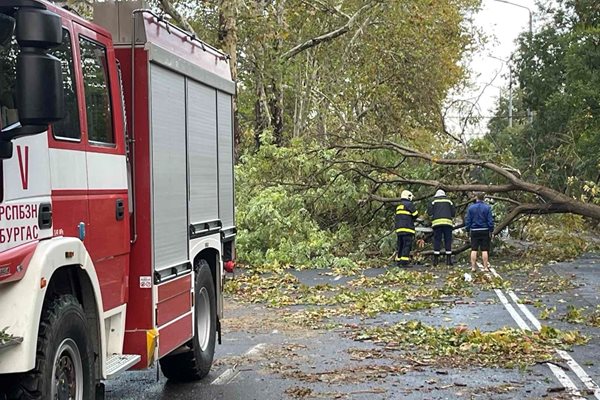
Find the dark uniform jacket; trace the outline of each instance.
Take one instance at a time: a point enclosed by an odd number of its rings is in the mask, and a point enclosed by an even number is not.
[[[441,226],[453,226],[453,220],[452,220],[455,216],[456,211],[453,203],[450,199],[445,196],[441,196],[439,197],[435,197],[433,201],[429,204],[428,209],[428,213],[432,219],[432,227]]]
[[[414,220],[417,218],[418,212],[412,202],[403,198],[400,203],[396,208],[395,223],[395,229],[396,233],[403,234],[401,233],[415,234]]]

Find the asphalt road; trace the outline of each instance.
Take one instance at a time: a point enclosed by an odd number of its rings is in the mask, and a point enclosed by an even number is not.
[[[600,254],[588,254],[573,262],[554,264],[541,269],[546,276],[552,276],[547,285],[532,283],[530,275],[518,270],[496,268],[490,275],[496,273],[512,283],[510,287],[475,291],[473,295],[444,306],[403,313],[381,313],[371,318],[360,316],[336,318],[330,329],[312,329],[283,322],[281,313],[303,308],[298,306],[279,309],[227,300],[223,345],[217,347],[216,362],[209,376],[201,382],[186,384],[169,383],[156,369],[128,372],[106,383],[106,400],[149,399],[280,399],[303,398],[364,399],[600,399],[600,329],[581,323],[567,323],[564,317],[571,309],[592,310],[600,304]],[[359,325],[386,326],[405,319],[418,320],[434,326],[456,326],[461,324],[484,331],[492,331],[506,326],[535,331],[542,324],[566,330],[577,329],[588,337],[589,343],[574,347],[571,352],[557,352],[553,362],[536,364],[525,369],[489,368],[420,363],[400,352],[387,351],[373,342],[353,340],[341,326]],[[333,276],[321,270],[294,271],[295,276],[307,285],[325,284],[344,285],[350,278]],[[386,269],[373,269],[363,272],[370,277],[384,273]],[[567,290],[559,290],[559,284],[567,284]]]

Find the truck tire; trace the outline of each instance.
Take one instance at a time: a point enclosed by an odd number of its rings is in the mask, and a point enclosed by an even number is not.
[[[51,300],[44,308],[40,323],[37,343],[36,366],[34,370],[16,376],[16,384],[8,395],[8,400],[44,400],[48,399],[59,400],[91,400],[95,397],[94,356],[89,339],[86,317],[82,307],[73,295],[62,295]]]
[[[188,342],[186,351],[163,357],[159,362],[164,375],[170,380],[183,382],[199,380],[208,375],[213,362],[216,338],[216,297],[212,274],[208,262],[201,258],[196,265],[195,291],[194,300],[195,307],[194,312],[195,330],[194,337]]]

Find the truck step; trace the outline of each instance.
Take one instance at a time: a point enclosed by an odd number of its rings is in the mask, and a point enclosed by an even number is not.
[[[23,342],[23,338],[21,337],[11,337],[9,338],[4,340],[0,340],[0,350],[4,349],[5,348],[17,345]]]
[[[107,377],[110,378],[114,377],[118,374],[129,369],[130,368],[140,361],[141,357],[140,355],[124,355],[112,354],[114,355],[109,355],[106,361],[106,369]]]

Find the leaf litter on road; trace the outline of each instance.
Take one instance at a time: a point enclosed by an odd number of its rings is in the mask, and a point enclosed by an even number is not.
[[[462,325],[454,327],[434,327],[418,321],[403,321],[390,326],[358,328],[350,334],[353,339],[361,341],[370,341],[383,346],[388,350],[400,350],[411,353],[417,358],[438,361],[440,365],[467,366],[477,365],[487,367],[521,368],[554,359],[555,348],[566,349],[573,345],[586,343],[588,339],[576,331],[564,332],[544,325],[540,332],[523,331],[518,329],[504,328],[490,332],[485,332]]]
[[[403,314],[418,310],[453,306],[457,304],[474,304],[475,291],[490,291],[497,288],[508,289],[512,286],[509,281],[480,272],[474,273],[470,282],[465,281],[461,267],[447,269],[409,270],[391,269],[375,276],[359,273],[349,280],[338,281],[331,278],[329,283],[308,286],[294,274],[284,271],[242,274],[226,284],[226,292],[240,302],[262,304],[278,312],[276,320],[292,329],[332,330],[358,341],[369,341],[380,347],[348,350],[350,358],[344,365],[321,371],[306,371],[303,367],[308,360],[300,361],[298,352],[288,349],[273,351],[269,360],[263,367],[284,377],[305,383],[346,384],[384,380],[390,375],[398,375],[427,368],[440,368],[440,372],[445,372],[448,365],[459,367],[523,368],[539,363],[553,360],[555,348],[565,348],[586,342],[587,338],[576,332],[564,332],[545,326],[539,334],[506,328],[485,332],[462,325],[451,327],[433,327],[417,321],[400,319],[396,324],[381,323],[372,319],[380,314],[399,314],[399,318],[407,318]],[[541,278],[538,266],[532,266],[525,271],[539,287],[556,283],[560,289],[567,287],[557,280]],[[288,396],[299,398],[319,398],[324,394],[299,386],[289,389]],[[514,385],[486,388],[477,393],[477,388],[466,388],[461,392],[474,394],[505,393],[515,389]],[[349,325],[338,317],[359,317],[358,323]],[[452,320],[440,318],[440,324],[449,324]]]

